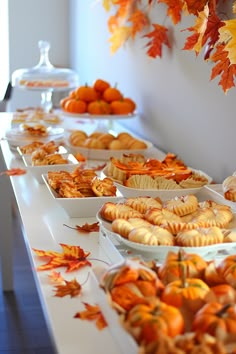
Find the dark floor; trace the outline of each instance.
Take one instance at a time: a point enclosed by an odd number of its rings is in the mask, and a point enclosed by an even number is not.
[[[0,354],[56,354],[53,349],[45,322],[35,285],[22,235],[17,210],[14,213],[14,292],[2,292],[0,287]]]

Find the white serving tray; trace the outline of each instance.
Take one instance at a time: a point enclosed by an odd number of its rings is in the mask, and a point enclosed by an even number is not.
[[[96,291],[97,296],[96,296],[98,304],[108,325],[108,329],[123,354],[138,354],[139,349],[137,344],[133,338],[122,326],[119,320],[119,317],[116,311],[112,309],[108,302],[105,292],[101,289],[100,285],[100,278],[105,269],[97,267],[93,269],[90,273],[90,280],[93,290]]]
[[[195,194],[201,191],[204,187],[204,186],[197,188],[192,188],[170,189],[166,190],[160,189],[140,189],[127,187],[119,183],[115,180],[114,181],[114,182],[117,187],[120,191],[124,197],[131,198],[140,196],[141,197],[149,196],[154,198],[157,197],[162,198],[160,199],[165,200],[173,198],[177,196],[182,196],[191,194]],[[199,170],[191,169],[194,171],[200,174],[208,179],[208,183],[211,183],[212,179],[212,178],[203,172]],[[108,173],[108,166],[107,166],[103,169],[102,173],[107,177],[111,178]]]
[[[47,173],[49,171],[59,171],[64,170],[71,171],[76,168],[79,164],[78,160],[71,154],[62,154],[64,158],[68,159],[68,164],[47,165],[38,166],[34,166],[32,165],[31,156],[23,156],[22,158],[26,168],[38,182],[39,184],[43,184],[44,182],[42,175]]]
[[[115,248],[118,244],[120,245],[119,252],[126,253],[126,255],[134,256],[138,255],[145,259],[153,259],[161,263],[165,259],[167,255],[170,251],[177,252],[181,248],[188,253],[194,253],[198,254],[202,257],[207,260],[212,260],[218,257],[221,257],[225,255],[231,255],[236,253],[236,242],[216,244],[208,246],[196,247],[165,246],[152,246],[134,242],[128,240],[118,234],[113,232],[111,227],[111,223],[104,220],[98,211],[97,215],[97,219],[100,224],[100,231],[101,235],[109,240],[113,243]],[[233,220],[229,225],[229,229],[233,229],[236,230],[236,214],[235,212]],[[105,240],[103,238],[103,245]]]
[[[94,217],[105,202],[117,202],[124,197],[118,191],[116,196],[112,197],[95,197],[73,198],[64,198],[60,197],[56,191],[52,189],[48,183],[47,174],[44,174],[42,177],[43,180],[48,189],[51,196],[65,211],[70,218],[75,218]]]
[[[140,154],[144,155],[147,154],[152,147],[153,145],[151,142],[141,139],[140,140],[146,143],[147,147],[146,149],[124,150],[117,150],[99,149],[95,149],[80,147],[78,147],[71,145],[67,140],[66,145],[71,152],[74,153],[80,153],[88,159],[93,160],[103,160],[107,161],[112,157],[120,158],[123,154],[126,154],[131,153],[136,154]]]
[[[222,184],[213,184],[205,186],[210,192],[214,193],[214,197],[221,203],[223,203],[231,207],[231,209],[236,211],[236,202],[228,201],[230,200],[225,199],[222,187]]]

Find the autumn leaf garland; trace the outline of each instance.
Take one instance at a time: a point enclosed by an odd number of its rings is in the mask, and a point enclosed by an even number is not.
[[[163,50],[163,45],[171,49],[171,42],[169,38],[169,26],[151,22],[151,13],[153,8],[161,4],[166,4],[166,15],[174,26],[181,22],[183,14],[195,17],[195,25],[180,31],[192,32],[186,39],[182,49],[188,51],[194,51],[197,57],[204,49],[204,61],[210,61],[214,64],[210,80],[220,77],[219,84],[225,93],[235,85],[234,81],[236,73],[236,18],[226,18],[226,11],[227,1],[221,0],[198,0],[200,1],[187,0],[101,0],[103,6],[106,11],[112,13],[108,19],[108,28],[110,32],[110,49],[113,54],[130,39],[133,40],[139,35],[147,41],[145,47],[147,55],[152,58],[162,58]],[[235,16],[236,12],[236,1],[232,1],[232,6],[231,17]]]

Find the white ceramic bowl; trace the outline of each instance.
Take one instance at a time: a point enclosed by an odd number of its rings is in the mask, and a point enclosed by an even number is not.
[[[47,173],[49,171],[58,171],[65,170],[70,171],[74,170],[79,163],[77,159],[71,154],[62,154],[64,158],[68,159],[68,164],[47,165],[38,166],[34,166],[32,165],[31,156],[24,156],[22,157],[26,168],[38,182],[38,183],[43,184],[44,182],[42,176],[42,175]]]
[[[154,198],[157,197],[162,198],[160,199],[165,200],[173,198],[177,196],[181,196],[198,193],[203,187],[195,188],[170,189],[166,190],[162,189],[139,189],[135,188],[127,187],[118,182],[114,180],[114,183],[124,197],[128,198],[149,196]],[[208,175],[201,171],[192,169],[205,177],[208,179],[208,183],[211,183],[212,179]],[[105,176],[111,178],[108,173],[108,168],[107,166],[103,169],[102,174]]]
[[[47,174],[43,174],[42,178],[49,191],[51,196],[65,211],[70,218],[74,218],[95,217],[98,211],[104,203],[109,202],[117,202],[121,199],[124,197],[118,191],[116,196],[112,197],[95,197],[73,198],[64,198],[60,197],[56,191],[52,189],[48,183]]]

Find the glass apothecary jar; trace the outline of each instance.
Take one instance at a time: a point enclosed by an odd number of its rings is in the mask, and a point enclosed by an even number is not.
[[[45,111],[49,111],[52,107],[52,93],[56,91],[64,91],[75,88],[79,86],[79,80],[78,76],[76,72],[70,69],[64,68],[57,68],[50,63],[49,57],[50,43],[46,41],[39,41],[38,45],[40,53],[40,57],[39,61],[37,65],[29,69],[25,68],[14,71],[12,75],[12,86],[22,89],[28,90],[41,91],[41,105]]]

